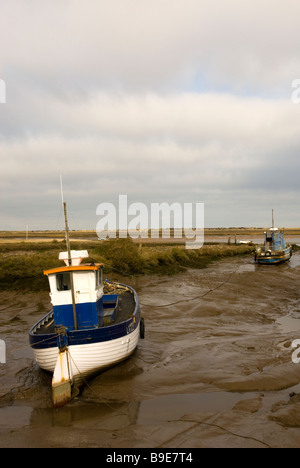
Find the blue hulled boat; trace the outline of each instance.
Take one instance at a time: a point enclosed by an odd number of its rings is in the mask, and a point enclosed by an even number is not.
[[[287,261],[291,258],[292,254],[292,248],[290,245],[286,245],[283,232],[274,227],[274,218],[272,212],[272,226],[269,230],[264,233],[264,245],[256,248],[255,257],[255,261],[259,264],[266,264],[264,265],[276,264]]]

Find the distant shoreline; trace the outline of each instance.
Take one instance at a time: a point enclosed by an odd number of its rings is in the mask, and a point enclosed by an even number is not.
[[[62,241],[65,239],[64,231],[60,230],[55,231],[47,230],[38,230],[28,231],[0,231],[0,242],[22,242],[27,240],[31,242],[41,242]],[[231,237],[232,239],[244,236],[263,236],[264,232],[270,227],[262,228],[256,228],[233,227],[229,228],[206,228],[204,231],[204,237],[212,242],[214,238],[222,237]],[[97,234],[95,230],[72,230],[70,233],[70,238],[74,240],[78,240],[82,241],[87,240],[89,241],[98,240]],[[165,239],[161,237],[158,239],[152,239],[149,231],[148,238],[140,238],[136,239],[136,242],[149,243],[161,243],[172,242],[179,244],[185,242],[184,236],[182,239],[175,239],[171,230],[170,237]],[[293,236],[300,237],[300,228],[278,228],[283,230],[286,236]]]

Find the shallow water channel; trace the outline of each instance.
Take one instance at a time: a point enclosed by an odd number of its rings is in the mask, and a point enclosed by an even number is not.
[[[125,362],[99,375],[88,383],[80,395],[64,408],[53,410],[51,404],[51,376],[36,367],[28,341],[28,330],[50,307],[49,294],[0,293],[0,338],[6,342],[6,363],[0,364],[0,447],[153,447],[300,447],[300,365],[292,362],[292,341],[300,338],[300,256],[297,252],[287,264],[269,266],[256,266],[250,256],[219,261],[202,270],[189,270],[182,274],[170,277],[151,276],[125,280],[138,291],[146,327],[145,339],[141,340],[133,356]]]

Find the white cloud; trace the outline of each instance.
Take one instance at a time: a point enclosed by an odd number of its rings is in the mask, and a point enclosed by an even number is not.
[[[190,0],[159,0],[143,1],[135,0],[87,1],[79,0],[65,1],[59,0],[47,1],[1,0],[0,27],[5,46],[2,52],[4,64],[12,64],[17,72],[35,82],[64,93],[69,88],[84,91],[92,85],[113,89],[146,89],[163,90],[183,88],[193,85],[201,89],[201,78],[209,89],[225,86],[229,89],[281,91],[282,94],[293,79],[298,77],[300,62],[298,51],[299,35],[298,21],[300,5],[292,0],[265,1],[253,0],[212,0],[208,1]]]
[[[7,103],[0,106],[0,148],[1,170],[0,181],[3,223],[13,209],[22,217],[35,205],[37,212],[56,194],[59,200],[59,173],[64,174],[66,192],[80,207],[82,218],[88,210],[91,219],[99,202],[125,192],[135,201],[167,200],[207,202],[211,214],[208,218],[211,224],[239,224],[239,217],[259,194],[262,203],[289,201],[289,221],[292,225],[298,209],[299,139],[300,106],[291,103],[292,81],[300,76],[300,62],[298,48],[300,33],[298,22],[300,7],[292,0],[273,2],[226,0],[222,1],[176,0],[113,0],[109,1],[57,0],[50,2],[43,0],[0,0],[1,13],[0,28],[2,41],[0,77],[7,84]],[[232,202],[238,208],[230,210]],[[253,206],[253,224],[256,210]]]
[[[210,94],[205,95],[187,94],[178,96],[138,95],[128,95],[117,98],[113,95],[95,94],[84,100],[65,102],[45,96],[43,100],[31,98],[30,133],[25,133],[18,138],[3,140],[1,146],[5,159],[2,169],[2,177],[19,178],[19,167],[30,178],[41,176],[46,168],[48,177],[56,175],[58,171],[66,172],[73,176],[77,174],[94,178],[96,173],[106,175],[114,173],[128,176],[134,173],[137,180],[140,176],[156,177],[157,170],[169,175],[191,170],[194,178],[193,168],[201,172],[200,177],[205,186],[210,186],[221,173],[235,184],[234,171],[239,171],[241,177],[251,170],[258,171],[265,166],[273,167],[284,157],[285,163],[289,156],[286,152],[287,148],[297,148],[299,138],[297,122],[300,109],[289,101],[273,101],[260,99],[238,98],[230,95]],[[16,120],[15,125],[22,125],[22,121]]]

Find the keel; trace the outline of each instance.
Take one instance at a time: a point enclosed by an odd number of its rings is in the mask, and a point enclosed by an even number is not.
[[[69,353],[68,349],[63,350],[65,351],[60,351],[56,364],[53,376],[52,383],[52,395],[53,407],[56,408],[63,406],[71,401],[72,397],[72,376],[69,359]]]
[[[71,401],[72,397],[72,386],[70,381],[66,382],[62,382],[57,384],[52,385],[52,396],[53,406],[54,408],[58,408],[65,405]]]

